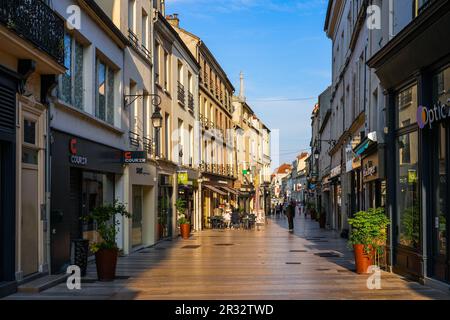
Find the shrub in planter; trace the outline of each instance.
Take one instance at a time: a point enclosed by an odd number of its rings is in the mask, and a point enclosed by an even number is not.
[[[182,238],[185,239],[189,239],[190,233],[190,219],[187,218],[185,213],[186,211],[186,202],[182,199],[177,199],[176,203],[175,204],[177,211],[178,218],[177,221],[180,228],[180,233]]]
[[[111,281],[115,279],[115,274],[118,254],[119,252],[116,241],[116,237],[118,230],[117,224],[120,222],[115,220],[117,216],[123,216],[130,218],[131,214],[126,211],[125,205],[115,200],[112,204],[108,204],[95,208],[90,215],[83,217],[84,222],[94,222],[97,227],[97,231],[102,239],[98,242],[91,243],[90,247],[92,252],[95,253],[96,261],[97,273],[99,281]]]
[[[374,263],[374,259],[378,265],[379,256],[383,254],[387,236],[386,228],[391,223],[385,214],[384,208],[372,208],[367,211],[361,211],[356,213],[353,218],[350,218],[348,222],[352,228],[349,239],[349,245],[353,246],[355,257],[355,261],[357,273],[367,273],[368,267]]]

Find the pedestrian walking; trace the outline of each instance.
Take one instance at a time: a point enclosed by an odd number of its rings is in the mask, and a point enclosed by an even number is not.
[[[294,230],[294,226],[295,208],[295,202],[292,200],[287,206],[285,210],[285,213],[288,220],[289,230],[289,232],[293,232]]]

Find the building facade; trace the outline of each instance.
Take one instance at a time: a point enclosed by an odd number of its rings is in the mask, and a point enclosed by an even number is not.
[[[0,51],[0,227],[0,297],[16,291],[17,283],[35,274],[49,272],[50,250],[46,244],[50,233],[48,226],[49,216],[49,187],[47,171],[49,164],[50,142],[48,129],[50,98],[50,93],[56,84],[57,76],[65,72],[63,44],[64,40],[64,22],[53,9],[45,1],[23,2],[0,2],[0,39],[2,43]]]
[[[406,1],[402,2],[376,1],[386,19],[382,20],[382,28],[373,33],[373,53],[368,63],[375,71],[385,91],[384,99],[386,106],[387,133],[386,137],[387,203],[387,210],[392,222],[389,247],[389,262],[394,271],[412,276],[424,282],[447,288],[450,281],[449,258],[449,234],[448,177],[448,147],[449,136],[446,124],[448,113],[450,76],[449,59],[450,47],[444,30],[450,30],[450,1]]]

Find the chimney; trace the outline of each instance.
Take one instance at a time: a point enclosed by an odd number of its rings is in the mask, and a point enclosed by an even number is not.
[[[241,70],[240,77],[240,90],[239,97],[241,101],[245,101],[245,93],[244,89],[245,91],[244,84],[244,75],[242,71]]]
[[[166,20],[174,27],[179,28],[179,18],[178,14],[174,13],[175,14],[166,16]]]
[[[165,0],[161,0],[161,4],[160,2],[161,8],[161,12],[162,16],[165,16]]]

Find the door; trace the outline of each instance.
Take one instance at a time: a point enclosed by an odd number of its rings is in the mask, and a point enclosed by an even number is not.
[[[449,215],[449,189],[447,185],[448,180],[449,166],[448,161],[449,129],[444,128],[443,124],[439,124],[437,133],[438,137],[437,149],[435,153],[439,156],[432,161],[437,162],[435,166],[435,171],[433,184],[435,192],[435,197],[432,221],[431,232],[433,240],[432,242],[433,276],[439,280],[449,282],[450,279],[449,274],[449,239],[448,235]]]
[[[21,196],[21,265],[24,277],[37,272],[38,272],[38,234],[39,216],[38,193],[38,169],[37,165],[23,164],[22,169]]]
[[[132,188],[132,243],[132,247],[136,247],[142,245],[143,241],[142,232],[143,232],[142,228],[143,222],[142,224],[143,216],[143,186],[133,185]]]

